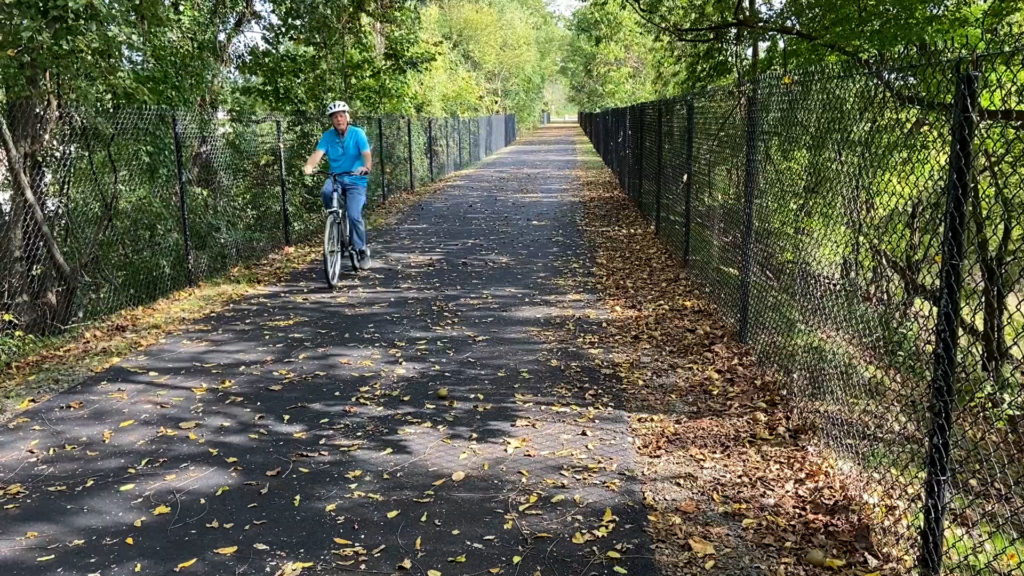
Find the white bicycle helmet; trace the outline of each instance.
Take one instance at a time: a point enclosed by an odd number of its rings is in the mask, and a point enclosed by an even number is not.
[[[349,112],[350,110],[349,106],[345,102],[341,101],[333,101],[327,108],[326,116],[330,116],[336,112]]]

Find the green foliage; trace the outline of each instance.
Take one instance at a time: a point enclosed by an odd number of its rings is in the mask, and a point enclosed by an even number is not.
[[[905,48],[952,42],[960,46],[998,45],[1004,35],[1024,24],[1024,7],[1018,2],[953,2],[936,4],[919,0],[891,0],[884,2],[838,2],[834,0],[791,0],[784,2],[758,1],[752,14],[747,3],[730,0],[592,0],[574,14],[568,24],[573,39],[566,51],[564,69],[576,103],[586,110],[617,106],[734,82],[751,71],[750,48],[756,40],[761,48],[757,72],[798,70],[830,63],[869,63],[880,54],[889,54]]]
[[[544,90],[557,72],[557,58],[565,34],[540,0],[445,0],[428,5],[423,11],[423,38],[435,51],[437,57],[430,67],[417,77],[416,98],[423,113],[431,115],[460,115],[515,113],[524,125],[537,118],[544,102]]]
[[[655,98],[655,78],[658,71],[654,58],[658,44],[651,31],[635,14],[612,2],[590,2],[579,9],[571,16],[568,26],[571,37],[564,54],[562,70],[567,82],[572,103],[585,110],[593,110],[649,100]]]

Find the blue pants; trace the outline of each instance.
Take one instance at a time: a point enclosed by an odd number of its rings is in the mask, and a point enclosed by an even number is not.
[[[349,223],[350,241],[354,250],[361,250],[366,244],[366,237],[365,224],[362,217],[362,210],[366,201],[366,185],[361,182],[355,181],[350,177],[340,177],[338,180],[346,197],[346,209]],[[324,207],[328,210],[332,208],[333,178],[328,178],[321,191]]]

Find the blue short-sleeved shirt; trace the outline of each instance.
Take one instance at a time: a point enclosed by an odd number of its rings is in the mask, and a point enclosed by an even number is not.
[[[324,152],[328,159],[330,171],[334,173],[353,171],[364,165],[361,153],[371,149],[365,133],[361,128],[349,124],[344,138],[340,137],[337,130],[332,127],[322,135],[317,145],[316,149]],[[365,185],[367,180],[365,176],[351,177],[355,182],[361,182]]]

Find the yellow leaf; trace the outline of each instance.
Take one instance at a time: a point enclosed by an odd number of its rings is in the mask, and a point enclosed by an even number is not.
[[[427,571],[428,576],[442,576],[442,572],[432,569]]]
[[[152,514],[155,516],[157,515],[166,514],[171,512],[171,508],[162,504],[152,510]]]
[[[421,537],[417,537],[416,541],[415,542],[415,548],[416,550],[420,550],[421,548]]]
[[[555,496],[549,501],[552,503],[556,503],[560,502],[564,500],[565,496],[561,494]]]
[[[401,512],[398,510],[394,510],[387,513],[387,518],[391,519],[398,515]]]
[[[262,543],[256,543],[252,545],[255,548],[262,551],[268,550],[271,548],[270,547]]]
[[[457,563],[462,563],[466,562],[466,558],[465,553],[461,555],[451,559],[450,560]]]
[[[131,484],[122,485],[119,489],[119,491],[127,491],[133,489],[136,485],[133,483]]]
[[[178,424],[179,428],[184,429],[194,429],[198,425],[199,421],[185,421]]]
[[[325,512],[330,512],[336,509],[337,503],[333,503],[326,506],[325,507]]]
[[[141,563],[136,563],[135,567],[134,568],[134,572],[141,572]]]
[[[464,479],[466,475],[463,471],[456,471],[451,477],[453,481],[458,482]]]
[[[300,495],[296,495],[293,501],[295,507],[298,507],[301,499],[301,497]]]
[[[704,566],[705,570],[709,570],[714,567],[716,563],[715,560],[709,560],[708,562],[704,564]]]
[[[51,560],[56,556],[51,554],[51,555],[40,557],[39,556],[36,560],[37,562],[41,562]]]
[[[585,539],[583,535],[579,532],[576,532],[572,537],[572,542],[576,544],[583,544],[585,543]]]
[[[215,494],[215,496],[219,496],[220,495],[224,492],[230,489],[229,488],[228,486],[221,486],[223,487],[219,488]]]
[[[133,419],[131,420],[124,421],[119,424],[119,427],[124,427],[132,425],[136,421]]]
[[[232,546],[228,547],[225,547],[213,550],[214,552],[219,554],[226,555],[230,555],[237,551],[238,547],[236,546]]]
[[[608,557],[613,558],[621,558],[621,554],[616,551],[612,550],[609,550],[606,554]]]
[[[834,569],[838,569],[846,564],[845,560],[839,559],[827,558],[824,563],[826,567]]]
[[[134,545],[134,541],[132,537],[126,537],[124,541],[129,545]]]
[[[412,568],[412,564],[410,559],[406,558],[401,562],[397,565],[397,568],[406,569],[404,570],[409,570]]]
[[[354,543],[350,541],[345,539],[335,537],[333,540],[336,543],[340,545],[349,545]]]
[[[514,556],[513,559],[513,565],[515,565],[519,564],[522,559],[522,557],[520,556]]]
[[[616,573],[623,574],[629,573],[626,569],[619,566],[614,566],[613,569]]]
[[[192,559],[182,563],[178,564],[174,571],[177,572],[194,564],[197,560],[197,558],[192,558]]]
[[[142,517],[134,522],[133,525],[136,527],[140,527],[142,526],[142,522],[146,519],[146,517]]]
[[[614,519],[614,517],[610,509],[611,508],[606,508],[606,510],[602,519],[603,522],[608,522]]]
[[[315,564],[311,562],[290,562],[282,567],[282,569],[278,572],[276,576],[297,576],[301,573],[303,568],[311,567]]]
[[[713,545],[707,541],[699,537],[691,537],[688,541],[693,551],[697,553],[698,556],[702,556],[716,554]]]

